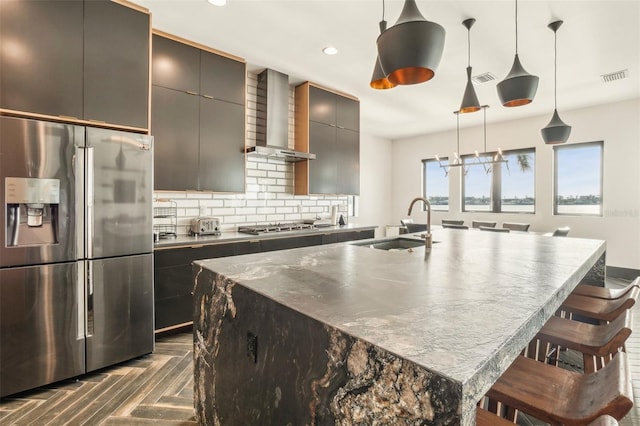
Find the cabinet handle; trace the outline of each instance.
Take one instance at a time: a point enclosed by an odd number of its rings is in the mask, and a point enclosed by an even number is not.
[[[329,124],[330,127],[338,127],[334,124]]]
[[[203,94],[202,96],[205,98],[210,99],[214,99],[214,96],[206,95]]]
[[[340,129],[345,129],[345,127],[341,126],[336,126]]]
[[[190,91],[186,91],[187,94],[194,95],[198,95],[198,93]]]

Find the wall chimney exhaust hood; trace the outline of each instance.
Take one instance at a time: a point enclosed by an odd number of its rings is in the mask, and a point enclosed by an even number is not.
[[[291,150],[288,146],[288,125],[289,87],[288,76],[284,74],[271,69],[266,69],[258,75],[256,118],[256,146],[245,148],[248,155],[277,158],[292,162],[316,158],[315,154]]]

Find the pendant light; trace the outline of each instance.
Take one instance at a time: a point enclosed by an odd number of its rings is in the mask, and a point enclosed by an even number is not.
[[[515,0],[515,11],[516,49],[514,62],[509,73],[497,86],[498,95],[503,106],[508,107],[513,107],[525,105],[531,103],[535,96],[537,90],[539,78],[530,74],[525,70],[520,62],[518,54],[518,15],[517,0]]]
[[[546,144],[558,144],[566,142],[570,135],[572,127],[564,123],[560,118],[557,111],[557,31],[563,23],[563,21],[559,20],[551,23],[547,26],[554,32],[554,112],[552,118],[548,124],[541,130],[542,136]]]
[[[415,0],[406,0],[397,22],[391,27],[382,32],[377,40],[378,52],[381,67],[388,80],[394,84],[405,85],[416,84],[428,81],[434,76],[441,59],[444,47],[445,31],[443,27],[436,23],[428,21],[424,18],[418,9]]]
[[[471,81],[472,69],[470,62],[470,30],[476,20],[474,18],[470,18],[463,21],[462,24],[468,29],[468,65],[466,69],[467,77],[467,81],[465,90],[459,112],[462,113],[466,113],[475,112],[481,109],[476,92]]]
[[[377,56],[372,77],[370,83],[370,87],[374,89],[381,90],[389,89],[397,86],[389,80],[384,72],[380,63],[379,56]],[[379,24],[380,31],[381,35],[387,28],[387,23],[384,19],[385,6],[384,5],[384,0],[382,1],[383,7],[382,19]]]

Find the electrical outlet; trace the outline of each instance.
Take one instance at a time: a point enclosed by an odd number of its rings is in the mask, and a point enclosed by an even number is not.
[[[205,206],[200,206],[199,209],[199,215],[202,216],[207,216],[208,212],[207,211],[207,207]]]
[[[248,331],[247,336],[247,356],[252,359],[254,363],[257,363],[257,352],[258,344],[257,335],[254,334]]]

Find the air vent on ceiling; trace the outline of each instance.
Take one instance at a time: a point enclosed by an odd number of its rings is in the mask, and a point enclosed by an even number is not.
[[[480,74],[472,77],[473,82],[477,84],[480,84],[485,83],[489,81],[495,80],[495,76],[489,72],[485,72],[487,73]]]
[[[624,69],[624,70],[617,71],[612,73],[601,75],[601,77],[604,83],[606,83],[618,80],[627,78],[628,76],[628,69]]]

